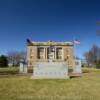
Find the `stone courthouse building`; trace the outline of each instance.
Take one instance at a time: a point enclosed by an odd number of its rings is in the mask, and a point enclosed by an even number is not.
[[[28,66],[33,66],[35,62],[50,62],[48,61],[52,60],[52,62],[66,62],[69,67],[72,67],[73,65],[73,43],[71,42],[56,42],[52,41],[42,42],[33,42],[28,39],[27,42],[27,56]]]

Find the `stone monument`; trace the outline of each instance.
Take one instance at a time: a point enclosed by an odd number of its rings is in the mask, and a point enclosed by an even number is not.
[[[35,79],[65,79],[69,78],[68,75],[68,65],[67,67],[66,63],[56,62],[47,62],[49,63],[45,62],[43,63],[39,63],[36,65],[35,66],[33,69],[34,70],[32,78]]]
[[[42,62],[37,62],[36,64],[33,68],[33,74],[32,78],[35,79],[68,79],[69,78],[68,75],[68,67],[66,62],[53,62],[52,60],[52,56],[50,48],[51,49],[50,47],[49,50],[49,57],[48,62],[44,62],[40,63]]]
[[[20,60],[20,65],[19,72],[22,73],[27,73],[27,65],[23,59]]]
[[[81,62],[81,60],[77,59],[75,59],[74,62],[73,73],[80,74],[82,73]]]

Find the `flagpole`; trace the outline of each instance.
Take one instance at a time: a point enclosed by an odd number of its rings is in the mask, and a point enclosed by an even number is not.
[[[74,40],[74,36],[73,38],[73,42],[72,40],[73,44],[73,68],[74,66],[74,60],[75,52],[74,47],[75,49]]]
[[[74,40],[74,44],[73,42],[74,48],[74,54],[76,59],[76,55],[75,48],[76,50],[76,45],[79,45],[80,43],[81,42],[75,39]]]

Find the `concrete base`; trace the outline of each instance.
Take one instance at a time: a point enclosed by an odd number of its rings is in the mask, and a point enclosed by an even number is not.
[[[36,77],[32,76],[31,79],[69,79],[71,77],[67,76],[69,77],[38,77],[34,76]]]

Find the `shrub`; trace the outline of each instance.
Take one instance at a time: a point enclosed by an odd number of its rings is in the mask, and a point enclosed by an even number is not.
[[[96,68],[99,68],[100,70],[100,61],[97,61],[96,64]]]
[[[2,55],[0,57],[0,67],[7,67],[8,65],[8,61],[6,56]]]

